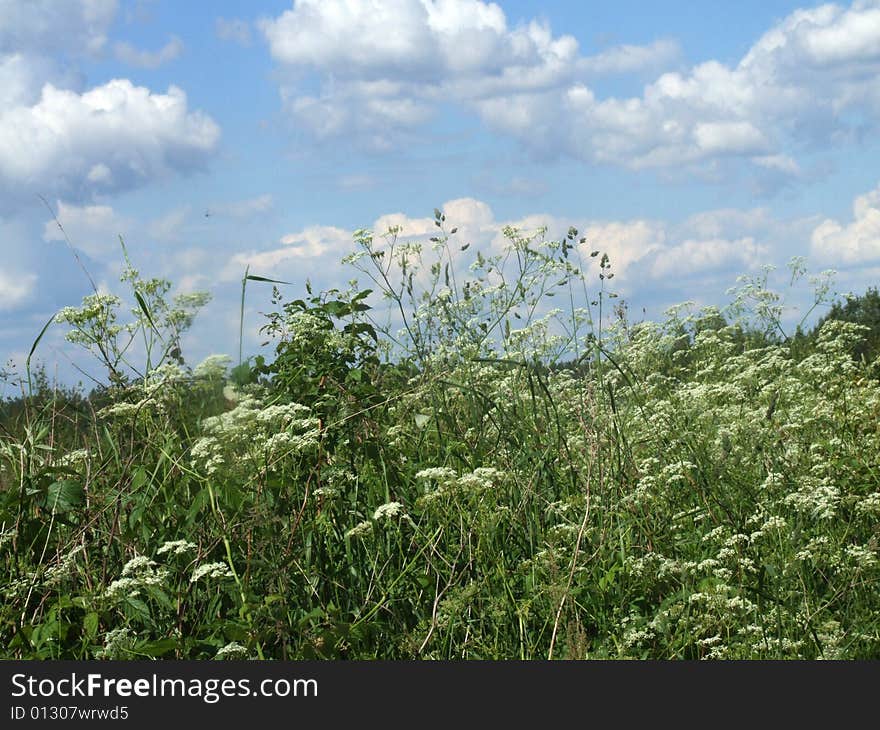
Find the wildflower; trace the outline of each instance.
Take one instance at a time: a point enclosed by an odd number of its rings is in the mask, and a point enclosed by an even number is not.
[[[168,553],[172,555],[181,555],[196,549],[196,545],[185,540],[178,540],[174,541],[166,541],[157,551],[157,555]]]
[[[232,577],[233,573],[227,564],[222,562],[215,562],[200,565],[194,570],[189,583],[194,583],[203,578],[214,579],[220,579]]]
[[[415,479],[434,480],[442,482],[457,478],[454,470],[448,467],[430,467],[422,470],[416,473]]]
[[[58,565],[52,567],[47,570],[44,579],[44,587],[51,587],[55,585],[65,578],[70,576],[75,559],[77,555],[85,550],[85,545],[81,544],[72,550],[62,558]]]
[[[142,588],[159,586],[164,584],[169,572],[164,569],[156,569],[156,562],[144,556],[135,556],[123,566],[121,577],[111,583],[104,592],[104,597],[113,600],[126,596],[130,598],[138,596]]]
[[[136,639],[136,637],[128,627],[121,627],[107,632],[104,637],[104,643],[103,647],[95,652],[95,658],[100,659],[114,659],[127,658],[128,651],[131,649]]]
[[[218,649],[214,657],[215,660],[244,659],[247,655],[247,648],[234,641]]]
[[[355,539],[365,537],[373,532],[373,523],[369,521],[363,521],[354,527],[348,530],[345,534],[345,539]]]
[[[402,504],[398,502],[391,502],[382,505],[375,510],[373,517],[374,520],[379,521],[386,519],[391,519],[402,513],[405,515]]]
[[[130,560],[123,566],[122,573],[123,576],[127,576],[150,568],[155,565],[155,562],[144,556],[136,556]]]
[[[228,367],[231,362],[231,358],[227,355],[219,354],[212,354],[207,357],[193,369],[193,375],[198,378],[213,379],[219,379],[224,378]]]

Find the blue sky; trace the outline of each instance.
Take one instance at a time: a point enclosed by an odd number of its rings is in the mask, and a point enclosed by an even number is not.
[[[97,283],[111,292],[118,289],[120,234],[143,273],[169,277],[184,291],[206,289],[214,295],[185,344],[191,362],[213,352],[237,353],[238,288],[245,266],[264,276],[325,286],[342,284],[353,275],[337,263],[351,248],[352,231],[401,223],[405,234],[423,235],[437,206],[474,248],[495,246],[501,226],[546,227],[557,238],[574,224],[616,264],[618,288],[634,310],[655,312],[684,299],[720,304],[738,276],[803,255],[812,273],[833,267],[839,291],[862,291],[876,281],[880,257],[880,1],[817,5],[777,0],[738,3],[622,0],[612,3],[450,0],[273,0],[180,3],[167,0],[0,0],[0,357],[20,366],[42,324],[60,307],[77,304],[90,287],[39,198],[48,200]],[[72,352],[58,326],[40,343],[39,357],[69,380]],[[255,350],[269,292],[254,290],[249,300],[246,350]]]

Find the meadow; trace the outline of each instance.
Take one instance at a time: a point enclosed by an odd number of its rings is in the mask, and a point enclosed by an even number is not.
[[[0,645],[3,658],[42,659],[863,659],[880,657],[880,387],[870,326],[853,320],[842,303],[829,310],[829,281],[818,276],[802,323],[823,314],[812,329],[785,324],[783,296],[769,288],[767,273],[742,278],[726,307],[675,306],[662,322],[633,321],[614,289],[613,261],[572,229],[561,241],[507,228],[505,249],[473,252],[438,211],[435,236],[422,244],[359,230],[346,263],[357,277],[347,289],[317,292],[244,272],[241,298],[273,295],[264,331],[272,357],[215,356],[191,366],[181,351],[183,336],[209,298],[203,294],[173,295],[171,281],[142,278],[124,251],[126,298],[97,291],[56,315],[50,327],[65,327],[69,341],[91,352],[106,377],[88,393],[52,384],[37,364],[40,336],[20,380],[21,394],[0,404]],[[797,260],[791,278],[808,281]]]

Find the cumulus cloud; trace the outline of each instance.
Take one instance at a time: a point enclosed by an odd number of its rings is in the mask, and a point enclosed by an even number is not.
[[[842,223],[832,219],[826,219],[815,228],[811,236],[812,252],[818,259],[834,264],[854,265],[877,261],[880,257],[880,185],[873,190],[855,198],[853,205],[853,220],[848,223]]]
[[[163,94],[133,84],[126,79],[115,79],[88,90],[77,67],[83,59],[103,53],[109,45],[108,32],[118,13],[117,0],[0,0],[0,215],[18,210],[23,199],[32,199],[35,193],[82,201],[99,194],[129,189],[171,173],[185,173],[202,167],[216,148],[221,130],[206,114],[188,109],[185,92],[173,85]],[[176,57],[184,47],[179,38],[174,37],[162,48],[154,52],[141,51],[123,42],[113,46],[118,60],[150,69]]]
[[[115,58],[124,63],[141,68],[154,69],[179,57],[184,49],[184,44],[178,36],[172,36],[168,42],[159,50],[151,52],[138,49],[128,42],[119,42],[114,45]]]
[[[686,276],[713,271],[723,268],[738,265],[744,270],[751,269],[770,252],[766,246],[759,245],[752,236],[739,239],[733,240],[726,239],[686,240],[664,251],[662,256],[656,257],[650,268],[651,275],[655,278]]]
[[[440,99],[471,103],[490,97],[558,88],[580,75],[624,73],[667,65],[679,55],[676,44],[662,40],[646,46],[625,46],[609,49],[595,57],[582,57],[576,39],[570,35],[554,36],[547,23],[536,21],[510,28],[500,6],[478,0],[385,0],[369,3],[352,3],[341,0],[297,0],[291,9],[272,19],[262,19],[258,24],[274,59],[296,76],[301,71],[317,73],[322,81],[320,95],[303,94],[295,80],[282,85],[283,104],[295,119],[317,135],[326,137],[355,133],[358,139],[378,148],[388,147],[395,134],[430,120]]]
[[[221,129],[206,114],[188,109],[186,94],[176,86],[169,87],[166,94],[158,94],[123,79],[116,79],[81,94],[47,85],[43,87],[39,101],[32,106],[21,106],[0,111],[0,188],[9,195],[52,190],[65,196],[82,194],[87,191],[127,189],[173,171],[186,172],[201,167],[218,144]]]
[[[81,81],[71,61],[98,54],[107,44],[107,32],[117,13],[117,0],[32,0],[26,3],[15,0],[0,0],[0,109],[33,104],[38,100],[42,86],[47,82],[60,87],[74,86]],[[67,63],[59,64],[55,57],[63,54]]]
[[[849,10],[833,4],[794,12],[761,37],[735,67],[708,60],[687,71],[663,73],[637,97],[600,99],[582,82],[543,96],[498,97],[481,103],[481,116],[494,127],[520,138],[526,144],[534,144],[530,129],[550,126],[552,133],[535,138],[548,152],[565,151],[587,161],[620,164],[634,169],[695,165],[734,155],[778,175],[797,176],[800,169],[785,149],[845,139],[848,130],[845,112],[861,112],[876,122],[880,96],[875,80],[880,70],[880,10],[875,3],[856,2]]]
[[[494,131],[512,136],[539,154],[573,156],[589,163],[606,163],[638,170],[653,168],[677,169],[704,174],[733,158],[761,175],[765,188],[801,178],[802,172],[793,155],[799,150],[844,141],[858,132],[851,119],[874,128],[880,114],[880,5],[874,0],[857,0],[848,8],[833,4],[793,12],[770,28],[734,66],[710,59],[687,70],[667,70],[680,64],[680,50],[675,42],[661,39],[645,46],[618,46],[589,57],[570,34],[554,35],[548,25],[537,20],[511,28],[500,6],[476,0],[379,0],[369,3],[350,3],[343,0],[296,0],[290,10],[258,24],[277,63],[292,74],[281,86],[284,106],[297,122],[320,138],[349,135],[373,147],[388,148],[405,131],[429,121],[441,103],[452,103],[471,110]],[[656,75],[639,96],[601,98],[590,85],[594,75],[648,71]],[[310,73],[318,77],[320,92],[303,93],[302,76]]]
[[[608,254],[619,284],[631,291],[643,280],[660,281],[728,271],[731,275],[754,269],[767,261],[770,251],[762,236],[777,234],[784,224],[772,220],[766,210],[744,211],[732,209],[706,212],[678,224],[652,220],[601,221],[534,214],[514,220],[499,220],[486,202],[471,197],[447,201],[440,209],[445,216],[447,229],[456,228],[454,242],[472,244],[472,251],[500,253],[508,242],[503,232],[507,226],[527,234],[546,228],[545,236],[560,240],[573,225],[585,240],[579,247],[583,264],[591,274],[598,273],[598,259],[590,256],[591,251],[598,250]],[[223,270],[222,280],[238,280],[247,265],[252,272],[288,281],[301,280],[306,276],[321,277],[334,267],[341,258],[354,250],[354,231],[328,226],[312,226],[280,238],[279,245],[234,255]],[[433,216],[417,217],[398,212],[379,216],[370,228],[374,234],[374,245],[379,249],[387,244],[381,238],[391,228],[397,229],[397,240],[426,242],[438,232]],[[752,235],[739,235],[748,229]]]

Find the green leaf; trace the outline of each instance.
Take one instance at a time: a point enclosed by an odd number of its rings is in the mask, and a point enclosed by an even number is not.
[[[83,628],[86,635],[89,639],[94,638],[97,634],[99,622],[99,618],[98,614],[94,612],[91,612],[86,614],[83,620]]]
[[[62,513],[70,511],[79,507],[84,503],[84,491],[82,485],[76,481],[72,480],[60,480],[49,485],[46,496],[46,507],[51,509],[58,513]]]
[[[177,648],[178,644],[177,640],[172,638],[158,639],[160,640],[149,641],[136,647],[135,650],[138,653],[153,657],[162,656]]]
[[[247,280],[272,283],[279,284],[292,285],[292,283],[287,281],[277,280],[261,276],[248,274],[244,278]]]
[[[129,596],[126,596],[124,600],[125,604],[131,608],[144,620],[150,620],[150,612],[146,603],[141,599]]]
[[[141,310],[144,314],[151,327],[156,334],[160,334],[153,320],[150,312],[141,294],[135,290],[134,294]]]

